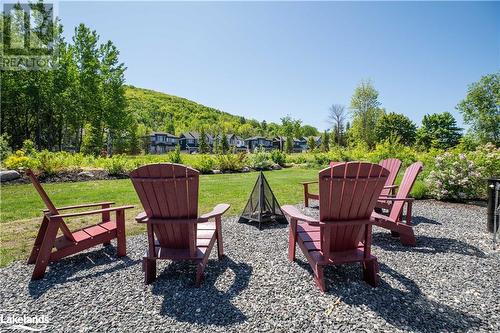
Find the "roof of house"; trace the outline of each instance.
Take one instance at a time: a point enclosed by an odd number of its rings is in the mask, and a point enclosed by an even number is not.
[[[244,140],[246,141],[255,140],[262,139],[270,141],[272,141],[272,139],[270,139],[260,136],[253,136],[255,137],[251,137]]]
[[[194,139],[199,140],[200,138],[200,133],[196,132],[186,132],[182,134],[181,133],[181,137],[183,137],[187,139]],[[212,139],[212,136],[210,134],[206,133],[206,137],[210,140]]]
[[[154,132],[151,132],[149,135],[149,136],[162,135],[169,137],[178,138],[178,137],[170,133],[158,131]]]

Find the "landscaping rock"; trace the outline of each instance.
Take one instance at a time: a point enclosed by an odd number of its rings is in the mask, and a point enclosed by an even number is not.
[[[212,170],[212,173],[215,174],[221,174],[221,170]]]
[[[277,164],[274,164],[272,167],[273,170],[281,170],[282,169],[281,165]]]
[[[15,180],[21,178],[21,174],[14,170],[3,170],[5,171],[0,171],[0,182],[5,182]]]
[[[83,171],[79,173],[78,172],[78,176],[88,178],[94,178],[94,174],[92,172],[88,171]]]
[[[249,167],[243,167],[241,170],[241,172],[250,172],[251,171]]]

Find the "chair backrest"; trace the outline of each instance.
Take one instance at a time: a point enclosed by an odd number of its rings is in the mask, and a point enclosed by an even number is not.
[[[320,221],[326,223],[321,245],[324,253],[356,248],[364,234],[366,226],[362,224],[348,225],[336,225],[335,221],[364,220],[368,223],[378,198],[389,174],[388,170],[377,164],[361,162],[348,162],[337,164],[319,172],[320,214]]]
[[[401,167],[402,162],[398,159],[394,158],[388,158],[390,159],[385,159],[379,162],[379,166],[380,165],[388,170],[389,170],[389,175],[388,177],[385,185],[388,186],[393,185],[400,169]],[[381,193],[381,195],[388,195],[391,193],[391,189],[383,189]]]
[[[27,169],[25,173],[28,177],[38,193],[45,204],[51,216],[52,215],[58,215],[59,213],[57,209],[50,199],[38,180],[34,173],[33,173],[31,169]],[[74,237],[69,229],[62,219],[60,219],[60,228],[63,233],[65,237],[72,241],[75,241]]]
[[[415,162],[406,169],[398,191],[395,198],[407,198],[415,182],[418,175],[422,170],[423,166],[422,162]],[[401,214],[404,203],[403,201],[395,201],[392,206],[389,215],[391,219],[397,220]]]
[[[176,249],[192,249],[196,239],[195,233],[196,229],[195,223],[198,215],[199,172],[180,164],[165,163],[163,164],[154,164],[143,166],[131,172],[130,177],[147,216],[152,219],[163,220],[162,223],[153,223],[153,231],[161,247]],[[193,223],[168,223],[168,220],[193,220]]]

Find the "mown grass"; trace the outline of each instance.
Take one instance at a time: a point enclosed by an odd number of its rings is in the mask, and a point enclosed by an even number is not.
[[[0,215],[0,266],[4,266],[14,260],[25,259],[29,253],[40,224],[44,204],[34,189],[31,184],[1,186]],[[107,180],[83,182],[42,184],[46,191],[57,207],[85,203],[105,201],[112,201],[119,205],[132,204],[137,207],[126,212],[126,227],[128,236],[144,232],[143,226],[135,223],[134,216],[141,211],[141,205],[129,179]],[[238,215],[242,211],[259,173],[254,172],[249,173],[210,175],[202,175],[200,181],[200,192],[199,209],[200,213],[209,211],[218,203],[231,203],[231,209],[227,215]],[[264,172],[280,204],[294,204],[302,200],[302,187],[297,183],[315,178],[318,170],[294,168],[290,168],[279,171]],[[91,224],[97,221],[98,216],[93,218],[76,218],[68,221],[71,230],[77,229]]]

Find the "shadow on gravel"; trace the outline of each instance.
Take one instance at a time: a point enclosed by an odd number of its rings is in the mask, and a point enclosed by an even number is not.
[[[288,223],[270,222],[262,222],[261,225],[261,231],[286,228],[288,227]],[[259,229],[259,224],[260,223],[251,221],[249,222],[237,222],[244,225],[246,224],[247,226]]]
[[[141,262],[140,260],[133,260],[126,256],[121,258],[116,258],[116,249],[112,246],[106,246],[98,250],[83,253],[66,258],[50,265],[47,270],[43,279],[29,282],[28,287],[29,292],[32,298],[38,298],[55,286],[69,282],[74,282],[86,279],[90,279],[94,278],[135,265]],[[94,271],[100,266],[104,266],[102,270]],[[86,274],[84,271],[90,270],[93,272]],[[35,266],[29,265],[30,268]]]
[[[245,321],[247,317],[230,301],[241,293],[248,285],[253,268],[245,263],[237,263],[226,256],[221,260],[209,260],[205,273],[205,277],[199,289],[194,286],[195,266],[187,261],[169,263],[165,270],[159,275],[153,284],[152,294],[164,297],[161,314],[179,321],[204,325],[226,326]]]
[[[426,224],[437,225],[441,225],[443,224],[437,221],[421,216],[413,216],[412,219],[412,225],[415,226],[419,225],[420,224]],[[405,221],[406,220],[406,216],[404,216]]]
[[[373,288],[363,281],[361,268],[359,264],[328,266],[325,271],[326,293],[340,299],[344,303],[350,306],[367,307],[390,324],[399,328],[404,331],[427,332],[450,332],[474,330],[484,324],[482,319],[451,307],[445,304],[429,298],[423,293],[415,282],[384,264],[380,264],[381,273],[389,277],[381,279],[378,288]],[[311,283],[313,285],[312,272],[308,263],[297,259],[296,263],[311,273]]]
[[[448,238],[440,238],[421,235],[416,235],[417,243],[416,247],[411,247],[403,246],[398,238],[394,238],[387,232],[377,232],[372,234],[372,239],[373,245],[387,251],[410,252],[417,252],[426,254],[449,253],[453,253],[463,255],[472,256],[480,258],[487,258],[486,254],[480,249],[465,242],[459,240]]]

